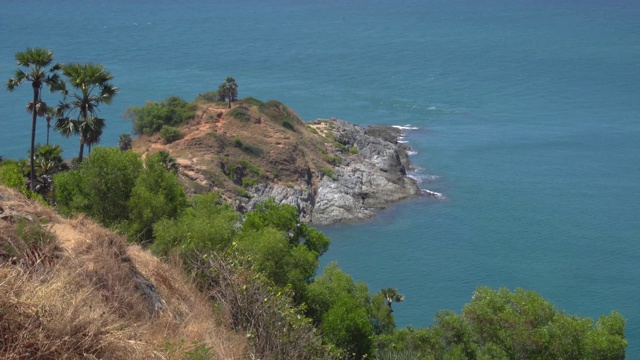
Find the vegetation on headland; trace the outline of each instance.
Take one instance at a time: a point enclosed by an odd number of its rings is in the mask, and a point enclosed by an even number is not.
[[[316,276],[320,256],[328,250],[330,239],[314,228],[300,221],[295,207],[268,200],[242,215],[224,201],[225,191],[253,186],[262,181],[297,181],[304,176],[278,158],[277,149],[286,146],[297,147],[293,162],[305,156],[312,171],[332,176],[331,167],[359,150],[336,141],[330,123],[316,128],[307,126],[289,109],[278,101],[237,100],[237,83],[230,77],[214,92],[206,93],[190,104],[177,97],[126,110],[136,134],[151,136],[171,128],[182,131],[182,145],[203,146],[209,150],[202,162],[217,163],[219,191],[205,191],[189,197],[194,185],[179,178],[178,163],[167,150],[180,151],[168,145],[150,152],[150,145],[143,145],[142,154],[132,151],[131,136],[121,136],[119,147],[93,149],[85,161],[73,162],[71,170],[64,165],[58,145],[32,146],[31,161],[0,161],[0,185],[17,189],[36,201],[29,200],[4,187],[0,187],[0,271],[4,280],[0,286],[0,358],[79,358],[83,357],[220,359],[239,358],[282,359],[409,359],[625,359],[624,319],[616,311],[595,321],[564,313],[532,291],[478,288],[461,312],[439,311],[431,327],[396,329],[392,304],[405,300],[396,288],[385,288],[374,294],[333,263]],[[198,120],[207,124],[210,143],[192,142],[190,122]],[[98,99],[86,102],[94,108],[116,92],[100,89]],[[91,111],[71,117],[66,111],[67,121],[96,120]],[[96,129],[89,138],[81,133],[81,149],[102,133]],[[266,124],[254,137],[240,129]],[[202,106],[221,101],[223,109]],[[266,153],[278,160],[269,163]]]

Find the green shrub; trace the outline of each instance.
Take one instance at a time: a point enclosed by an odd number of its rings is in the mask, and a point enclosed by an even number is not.
[[[255,98],[251,97],[246,97],[246,98],[239,100],[238,103],[242,104],[246,104],[254,106],[259,107],[263,106],[263,102]]]
[[[224,99],[222,99],[217,91],[207,91],[207,92],[200,94],[196,95],[195,101],[200,102],[209,103],[213,103],[217,102],[224,101]]]
[[[251,155],[257,156],[261,156],[263,154],[263,150],[259,147],[255,145],[245,142],[243,142],[240,138],[236,137],[234,137],[232,141],[234,146]]]
[[[18,237],[27,245],[34,245],[43,246],[52,242],[56,237],[38,221],[28,221],[25,219],[21,219],[18,223],[16,229]]]
[[[349,148],[349,153],[356,155],[360,152],[359,151],[357,147],[355,146],[353,146]]]
[[[246,160],[241,160],[236,163],[223,164],[223,171],[231,181],[238,185],[242,185],[245,178],[257,178],[264,177],[265,175],[264,171]]]
[[[221,251],[228,247],[237,235],[238,229],[236,225],[239,220],[239,215],[227,204],[222,202],[217,194],[213,193],[193,196],[188,207],[177,219],[164,218],[153,225],[153,232],[155,236],[155,240],[150,249],[158,255],[165,256],[174,250],[189,260],[198,253],[205,254]]]
[[[195,116],[196,105],[192,103],[188,103],[176,96],[172,96],[161,102],[153,102],[149,101],[142,107],[130,107],[126,109],[123,117],[132,121],[134,134],[150,134],[160,131],[166,125],[176,127],[186,122]]]
[[[324,154],[323,156],[323,160],[333,165],[340,165],[342,162],[342,157],[338,155],[334,155]]]
[[[242,186],[246,188],[249,187],[257,185],[259,181],[258,180],[257,178],[244,178],[242,181]]]
[[[183,132],[178,128],[171,126],[167,125],[164,125],[160,131],[160,134],[166,144],[168,144],[180,139],[184,136]]]
[[[0,165],[0,184],[23,192],[26,190],[27,180],[23,174],[20,166],[17,162],[13,161],[5,160]]]
[[[251,117],[248,111],[245,109],[241,107],[236,107],[231,110],[230,109],[229,115],[236,119],[246,123],[250,121]]]
[[[333,169],[332,169],[328,167],[324,167],[321,169],[321,173],[325,176],[326,176],[335,181],[337,178],[337,176]]]
[[[345,152],[348,151],[347,147],[341,143],[334,140],[333,145],[336,147],[341,150]]]

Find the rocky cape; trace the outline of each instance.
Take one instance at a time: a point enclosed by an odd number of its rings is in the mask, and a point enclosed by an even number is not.
[[[230,110],[219,104],[200,104],[195,118],[184,129],[183,139],[164,145],[158,137],[141,137],[135,140],[133,149],[145,153],[167,150],[177,161],[180,168],[179,174],[189,192],[196,193],[217,190],[239,211],[244,212],[252,209],[261,201],[273,198],[275,202],[293,205],[299,210],[301,221],[320,225],[367,219],[390,203],[418,196],[423,193],[415,180],[406,175],[410,167],[407,145],[397,141],[403,135],[401,129],[390,126],[361,127],[338,119],[320,119],[304,123],[293,110],[276,101],[262,102],[252,98],[237,101]]]

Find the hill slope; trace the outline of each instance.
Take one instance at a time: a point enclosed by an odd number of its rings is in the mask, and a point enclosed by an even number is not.
[[[0,186],[0,302],[0,359],[52,359],[99,358],[122,359],[183,359],[187,354],[206,353],[217,359],[243,358],[247,340],[225,328],[227,320],[224,315],[212,313],[210,301],[185,279],[179,266],[167,265],[136,245],[128,245],[123,238],[103,228],[87,218],[64,219],[51,210],[11,190]]]
[[[292,204],[297,207],[303,221],[324,224],[371,217],[376,209],[384,207],[387,203],[418,195],[420,191],[414,180],[405,176],[409,165],[406,146],[396,142],[402,131],[392,127],[376,127],[364,128],[335,119],[304,122],[294,111],[277,101],[264,102],[251,98],[234,102],[232,109],[218,103],[199,103],[195,118],[183,128],[184,138],[165,145],[159,135],[138,137],[134,142],[134,150],[145,154],[166,150],[177,160],[183,181],[191,193],[220,190],[239,211],[249,210],[259,201],[273,196],[278,203]]]

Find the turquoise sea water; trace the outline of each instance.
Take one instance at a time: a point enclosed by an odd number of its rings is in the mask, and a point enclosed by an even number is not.
[[[322,228],[334,240],[322,263],[335,260],[356,279],[366,281],[373,291],[393,285],[406,295],[406,301],[395,306],[398,325],[428,326],[439,308],[460,311],[478,285],[520,287],[535,290],[564,311],[596,318],[615,309],[627,317],[628,359],[640,358],[640,165],[640,3],[635,1],[415,0],[292,1],[280,0],[231,2],[227,1],[48,1],[3,1],[0,16],[0,78],[5,82],[16,67],[12,55],[30,45],[51,48],[59,61],[101,62],[112,72],[121,91],[113,105],[102,108],[109,125],[102,144],[115,145],[118,134],[130,131],[130,124],[119,117],[126,107],[176,94],[188,99],[216,87],[228,74],[237,78],[240,96],[282,100],[306,119],[333,116],[364,125],[380,124],[417,126],[406,138],[417,153],[411,157],[423,187],[445,193],[448,200],[418,199],[393,205],[372,221]],[[24,109],[30,90],[28,86],[13,93],[0,92],[0,156],[25,157],[31,124]],[[65,140],[55,136],[53,141],[64,144],[66,157],[76,154],[77,139]],[[44,142],[44,124],[40,124],[37,138]],[[44,100],[58,101],[46,93]]]

